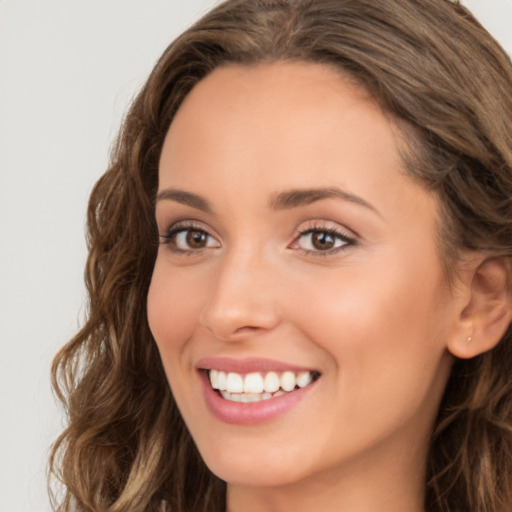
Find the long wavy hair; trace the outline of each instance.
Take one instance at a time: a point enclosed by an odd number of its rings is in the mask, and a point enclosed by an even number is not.
[[[169,388],[146,317],[146,298],[157,249],[154,203],[158,182],[158,163],[163,141],[178,107],[192,88],[215,68],[225,65],[247,66],[284,60],[322,63],[333,66],[366,88],[387,112],[398,118],[405,144],[404,159],[408,173],[439,197],[443,220],[439,235],[447,271],[461,250],[472,249],[495,255],[512,256],[512,65],[506,54],[464,7],[451,0],[228,0],[209,13],[169,45],[127,114],[107,171],[93,189],[88,210],[88,260],[85,276],[89,297],[87,318],[81,331],[57,354],[52,367],[53,386],[67,413],[68,425],[53,447],[50,464],[53,507],[60,511],[155,511],[192,512],[225,510],[225,484],[206,468],[181,418]],[[432,436],[428,460],[425,506],[429,512],[510,512],[512,505],[512,337],[510,329],[493,350],[470,360],[459,360],[454,364]]]

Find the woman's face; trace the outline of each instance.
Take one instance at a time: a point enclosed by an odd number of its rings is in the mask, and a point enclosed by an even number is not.
[[[358,469],[407,472],[423,466],[430,432],[452,361],[445,348],[458,314],[442,268],[436,237],[436,200],[404,173],[393,123],[366,93],[326,66],[301,63],[281,63],[248,68],[228,67],[217,69],[191,90],[169,129],[161,156],[156,217],[161,240],[148,298],[148,317],[174,397],[203,458],[214,473],[232,484],[258,486],[285,485],[320,476],[352,474]]]

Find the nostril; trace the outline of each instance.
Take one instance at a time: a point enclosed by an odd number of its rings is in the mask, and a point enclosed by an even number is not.
[[[270,330],[276,327],[280,321],[280,315],[275,304],[269,301],[264,303],[259,302],[250,297],[237,300],[235,305],[233,304],[234,300],[228,301],[225,295],[218,293],[214,300],[210,303],[206,305],[201,313],[199,320],[200,325],[205,328],[218,339],[227,340],[238,340],[247,335],[255,335],[256,333]]]
[[[253,332],[258,330],[261,329],[261,328],[253,326],[244,326],[239,328],[234,331],[234,334],[248,332]]]

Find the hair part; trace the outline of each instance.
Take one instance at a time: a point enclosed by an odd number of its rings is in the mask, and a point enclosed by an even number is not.
[[[447,0],[232,0],[219,5],[172,43],[160,59],[126,117],[108,169],[92,191],[88,212],[88,236],[89,254],[85,276],[89,299],[86,324],[55,358],[52,369],[54,389],[65,407],[69,425],[54,445],[50,463],[51,475],[65,485],[63,496],[53,500],[57,511],[96,511],[163,510],[200,512],[225,509],[225,485],[206,468],[192,441],[172,397],[146,317],[146,299],[157,249],[154,203],[158,184],[158,161],[166,133],[180,105],[192,88],[213,70],[224,65],[249,66],[282,60],[320,63],[333,67],[365,88],[396,119],[405,144],[403,154],[408,173],[439,198],[441,215],[439,231],[447,261],[455,261],[462,252],[472,250],[491,255],[512,255],[512,69],[510,59],[464,7]],[[496,348],[486,354],[454,365],[433,435],[428,463],[426,507],[429,512],[464,510],[475,512],[504,512],[512,509],[512,382],[511,330]]]

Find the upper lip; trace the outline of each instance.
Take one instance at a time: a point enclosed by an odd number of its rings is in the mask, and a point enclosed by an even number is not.
[[[292,371],[296,372],[305,371],[318,371],[312,368],[296,365],[281,361],[263,358],[245,358],[241,359],[225,357],[206,357],[201,359],[196,364],[196,368],[204,370],[214,369],[226,372],[231,372],[243,374],[255,372],[284,371]]]

